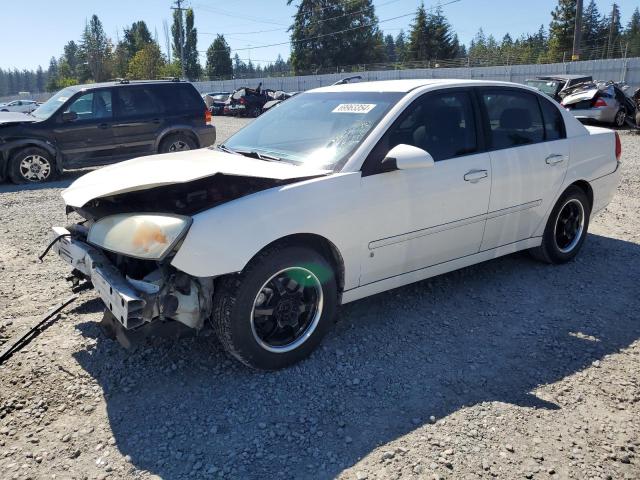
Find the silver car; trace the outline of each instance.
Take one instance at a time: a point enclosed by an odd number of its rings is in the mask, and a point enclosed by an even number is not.
[[[629,116],[632,120],[635,115],[635,108],[631,99],[628,98],[623,91],[616,83],[593,83],[585,84],[569,91],[564,97],[561,103],[568,110],[577,118],[581,120],[589,120],[613,125],[619,128],[624,126]]]

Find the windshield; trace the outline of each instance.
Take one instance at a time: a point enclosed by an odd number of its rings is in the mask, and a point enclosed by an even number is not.
[[[230,138],[224,146],[235,151],[250,152],[267,155],[281,161],[327,169],[337,169],[355,149],[389,110],[405,94],[393,92],[308,92],[291,98],[264,114]]]
[[[43,120],[48,118],[57,111],[60,106],[64,104],[67,100],[77,92],[77,90],[73,88],[69,87],[60,91],[32,112],[32,115]]]
[[[539,90],[548,95],[553,96],[556,94],[560,82],[551,80],[526,80],[526,85],[533,87]]]

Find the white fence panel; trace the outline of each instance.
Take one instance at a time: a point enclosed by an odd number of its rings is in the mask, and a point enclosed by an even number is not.
[[[611,59],[564,63],[482,67],[442,68],[395,70],[371,71],[290,77],[275,77],[203,82],[193,83],[200,92],[231,91],[244,86],[255,87],[262,82],[262,88],[289,91],[302,91],[329,85],[346,76],[361,75],[365,81],[382,80],[432,78],[459,78],[509,81],[523,83],[526,79],[541,75],[562,74],[579,74],[592,75],[595,80],[625,81],[635,88],[640,87],[640,58]]]

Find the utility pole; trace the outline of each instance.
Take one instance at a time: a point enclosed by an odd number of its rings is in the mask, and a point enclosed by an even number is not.
[[[576,5],[576,13],[574,34],[573,47],[572,57],[572,61],[576,61],[580,59],[581,50],[580,45],[581,47],[582,23],[583,0],[577,0]]]
[[[614,2],[612,9],[610,27],[607,46],[607,59],[610,55],[611,52],[612,54],[611,47],[613,39],[613,33],[614,25],[616,21],[616,5]]]
[[[183,17],[182,13],[184,9],[182,7],[182,2],[185,0],[175,0],[176,7],[172,7],[172,10],[176,10],[179,15],[179,24],[180,58],[181,65],[182,77],[186,79],[185,67],[184,54],[184,40]]]

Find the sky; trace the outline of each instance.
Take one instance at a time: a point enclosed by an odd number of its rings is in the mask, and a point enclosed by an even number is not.
[[[52,56],[60,57],[65,42],[79,39],[86,21],[94,13],[99,16],[108,35],[115,43],[122,34],[123,28],[138,20],[145,20],[152,33],[156,32],[163,52],[165,48],[163,21],[171,22],[171,0],[22,0],[18,2],[2,0],[3,25],[0,29],[0,68],[34,69],[39,65],[46,69]],[[286,0],[185,0],[185,4],[194,8],[196,26],[198,30],[198,48],[201,52],[201,63],[205,63],[204,53],[217,33],[224,33],[234,55],[236,51],[245,62],[250,59],[255,63],[264,64],[273,62],[279,54],[286,58],[290,52],[288,27],[291,23],[297,1],[290,6],[286,6]],[[547,29],[551,18],[550,14],[558,0],[460,0],[442,8],[462,43],[467,45],[481,26],[486,35],[492,34],[499,40],[508,32],[515,39],[523,33],[534,33],[542,23]],[[412,15],[388,21],[386,19],[414,13],[421,0],[374,0],[381,30],[396,36],[400,29],[407,31],[412,20]],[[634,8],[640,5],[640,0],[616,0],[621,9],[623,25],[627,23]],[[597,0],[600,12],[610,12],[612,0]],[[437,5],[438,1],[424,0],[427,8]],[[266,47],[262,46],[277,43],[285,44]],[[440,0],[443,5],[452,0]]]

